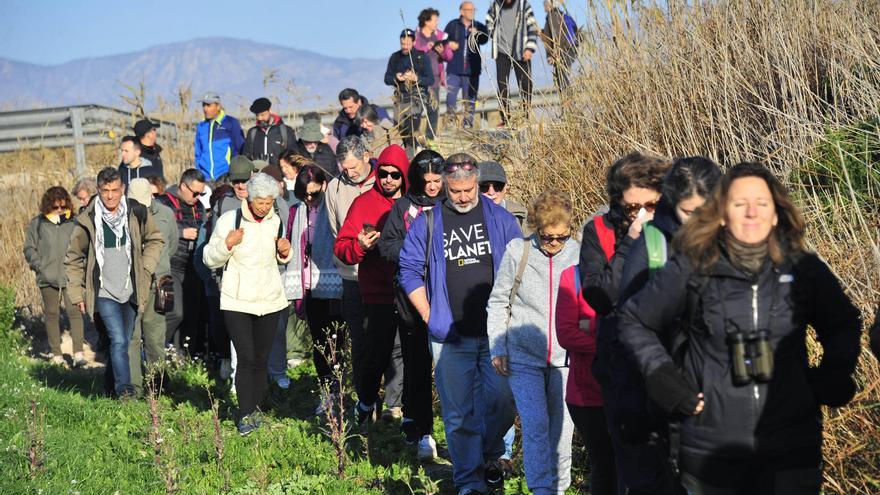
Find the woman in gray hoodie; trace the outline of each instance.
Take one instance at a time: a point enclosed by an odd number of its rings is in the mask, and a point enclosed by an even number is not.
[[[488,333],[493,364],[499,375],[508,376],[522,424],[524,463],[528,488],[536,495],[563,494],[570,485],[571,443],[573,425],[565,406],[564,395],[568,371],[565,350],[557,345],[555,333],[555,317],[556,299],[562,272],[578,262],[580,243],[572,237],[572,206],[570,200],[559,192],[545,192],[536,199],[528,214],[529,227],[535,234],[523,240],[517,239],[510,242],[501,262],[488,303]]]

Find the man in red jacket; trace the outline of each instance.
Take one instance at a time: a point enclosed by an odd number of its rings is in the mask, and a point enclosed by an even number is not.
[[[334,245],[334,254],[342,262],[349,265],[359,264],[358,275],[365,310],[363,362],[360,378],[355,385],[359,400],[355,408],[356,423],[361,424],[374,414],[379,391],[381,378],[389,363],[398,329],[398,317],[394,304],[393,279],[397,266],[381,258],[376,248],[380,234],[395,201],[405,193],[409,163],[404,149],[397,145],[391,145],[383,150],[377,161],[377,179],[372,189],[356,198],[350,208]]]

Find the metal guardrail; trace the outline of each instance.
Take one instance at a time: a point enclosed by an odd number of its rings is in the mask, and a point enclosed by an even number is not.
[[[130,125],[135,119],[132,113],[100,105],[81,105],[0,113],[0,153],[32,148],[74,147],[77,173],[85,172],[86,168],[85,145],[113,143],[119,136],[130,134]],[[480,121],[488,121],[490,115],[500,112],[501,104],[495,93],[479,96],[475,113]],[[554,88],[536,90],[533,94],[532,107],[557,107],[560,102],[559,96]],[[162,140],[177,139],[178,130],[173,122],[159,121],[162,125],[159,132]],[[318,112],[325,123],[331,124],[339,110],[326,108]],[[306,111],[302,111],[287,124],[297,127],[302,124],[302,115]],[[393,104],[379,104],[384,108],[393,116]],[[441,97],[439,113],[444,116],[446,109]],[[519,93],[511,93],[510,100],[519,100]],[[245,119],[242,124],[250,124],[252,119]]]

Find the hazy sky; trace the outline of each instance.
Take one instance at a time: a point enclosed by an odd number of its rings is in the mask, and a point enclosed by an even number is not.
[[[220,36],[254,40],[346,58],[384,58],[398,48],[398,34],[404,26],[401,10],[408,26],[416,28],[418,11],[429,6],[440,10],[440,28],[458,15],[459,0],[284,0],[273,2],[159,0],[116,3],[103,0],[50,1],[46,0],[3,0],[0,25],[0,57],[42,65],[53,65],[80,58],[133,52],[156,45],[205,37]],[[538,20],[544,26],[543,0],[530,0]],[[476,0],[477,19],[483,21],[490,0]],[[575,18],[583,18],[579,14],[572,9]]]

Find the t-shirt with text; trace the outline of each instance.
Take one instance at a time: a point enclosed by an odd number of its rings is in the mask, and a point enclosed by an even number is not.
[[[446,282],[453,322],[459,335],[468,336],[487,336],[487,303],[494,281],[494,270],[492,252],[484,217],[483,209],[479,205],[467,213],[458,213],[447,202],[441,210],[444,229],[444,255],[446,262]]]

